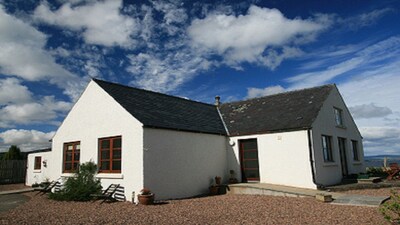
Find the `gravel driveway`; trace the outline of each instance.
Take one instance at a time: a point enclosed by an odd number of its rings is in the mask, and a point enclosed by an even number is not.
[[[302,198],[248,195],[225,195],[219,196],[169,201],[164,204],[149,206],[136,206],[128,202],[106,203],[101,205],[97,202],[59,202],[50,200],[45,196],[35,196],[28,202],[6,213],[0,213],[0,224],[325,224],[386,224],[378,209],[371,207],[341,206],[318,202],[313,198]],[[32,196],[34,192],[26,194]]]

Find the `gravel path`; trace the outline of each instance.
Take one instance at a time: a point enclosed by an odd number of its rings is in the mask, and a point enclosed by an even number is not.
[[[369,207],[345,206],[333,205],[316,201],[314,198],[301,198],[251,195],[228,195],[180,200],[169,201],[165,204],[150,206],[136,206],[127,202],[123,202],[104,204],[88,202],[59,202],[50,200],[45,196],[33,196],[34,193],[26,193],[33,198],[28,202],[6,213],[0,214],[0,224],[128,224],[325,224],[386,224],[377,208]]]

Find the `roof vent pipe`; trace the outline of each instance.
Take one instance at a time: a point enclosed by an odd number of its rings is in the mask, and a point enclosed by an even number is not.
[[[215,96],[215,104],[218,108],[220,105],[220,96]]]

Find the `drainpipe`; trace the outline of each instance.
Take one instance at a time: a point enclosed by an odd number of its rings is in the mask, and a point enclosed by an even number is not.
[[[310,164],[311,168],[312,178],[313,183],[317,186],[317,189],[323,189],[325,188],[324,185],[320,184],[316,182],[315,167],[315,162],[313,154],[312,142],[311,129],[308,129],[307,132],[308,136],[309,154]]]

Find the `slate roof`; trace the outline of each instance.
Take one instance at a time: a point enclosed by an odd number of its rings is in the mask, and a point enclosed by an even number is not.
[[[49,148],[45,148],[47,149],[42,149],[30,151],[31,152],[26,152],[26,154],[37,153],[45,152],[49,152],[53,149]]]
[[[196,132],[227,135],[220,116],[215,106],[168,95],[108,82],[96,79],[92,79],[102,88],[133,116],[141,122],[146,127],[150,127],[170,129]]]
[[[325,100],[335,85],[326,85],[318,87],[283,93],[269,96],[242,101],[222,104],[220,108],[221,113],[227,127],[230,136],[235,136],[252,134],[269,133],[282,131],[295,130],[310,128],[313,122],[316,118]]]

